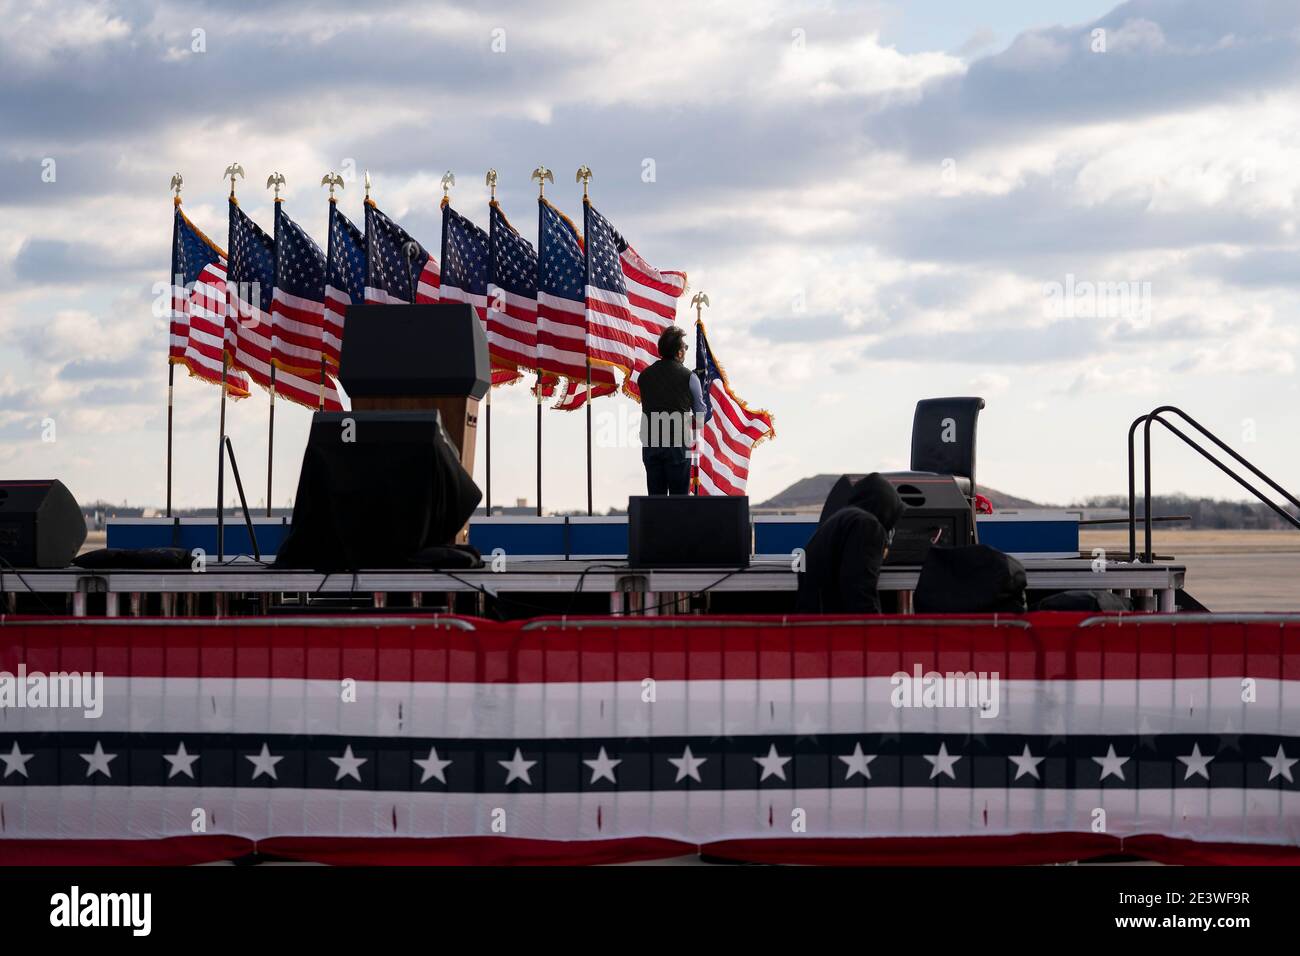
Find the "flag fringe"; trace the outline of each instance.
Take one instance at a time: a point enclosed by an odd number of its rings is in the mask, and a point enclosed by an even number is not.
[[[224,260],[227,256],[226,252],[209,237],[198,227],[194,223],[178,205],[177,209],[181,217],[191,230],[206,244]]]
[[[271,361],[272,366],[282,371],[288,372],[297,376],[315,377],[318,378],[320,373],[320,365],[318,364],[312,367],[302,366],[296,366],[288,364],[282,360],[273,358]],[[329,365],[328,359],[326,359],[324,364]]]
[[[579,245],[580,250],[585,251],[585,247],[583,234],[574,223],[572,219],[556,207],[548,200],[544,197],[540,197],[538,202],[543,203],[547,206],[567,224],[573,231]],[[538,252],[540,263],[540,248]]]
[[[631,398],[640,405],[639,395],[630,388],[631,370],[624,364],[604,359],[590,358],[591,365],[607,367],[624,372],[622,382],[617,387],[618,392]]]
[[[220,379],[210,379],[205,375],[197,373],[188,361],[181,359],[174,362],[183,366],[191,378],[195,378],[205,383],[220,386]],[[239,389],[227,376],[226,389],[227,395],[233,400],[237,401],[250,397],[252,391]]]

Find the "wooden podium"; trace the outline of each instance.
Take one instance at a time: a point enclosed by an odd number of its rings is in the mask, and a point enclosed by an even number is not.
[[[338,376],[349,396],[354,410],[437,410],[446,434],[457,448],[462,466],[473,475],[479,403],[490,386],[491,374],[484,328],[467,303],[408,305],[354,305],[348,307]]]

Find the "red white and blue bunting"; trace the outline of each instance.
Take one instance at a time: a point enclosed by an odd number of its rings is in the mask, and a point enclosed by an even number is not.
[[[260,853],[326,862],[595,862],[706,853],[743,859],[801,862],[1046,862],[1125,852],[1173,862],[1300,862],[1300,623],[1111,618],[1042,614],[994,620],[675,619],[513,623],[423,618],[182,621],[5,621],[0,627],[0,678],[56,672],[103,674],[101,716],[69,708],[0,706],[0,863],[192,862]],[[945,698],[935,674],[986,678],[962,686],[993,691],[983,708]]]

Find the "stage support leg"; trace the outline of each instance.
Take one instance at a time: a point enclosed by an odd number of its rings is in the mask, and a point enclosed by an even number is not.
[[[142,594],[139,592],[131,592],[129,597],[130,615],[133,617],[140,617],[142,610]]]
[[[622,592],[618,590],[610,591],[610,612],[611,616],[617,617],[623,615],[623,597]]]
[[[374,607],[377,609],[384,609],[386,606],[386,602],[387,596],[385,592],[373,592]]]
[[[911,590],[901,590],[898,592],[899,613],[911,615],[915,613],[914,604],[914,592]]]
[[[119,616],[119,595],[115,592],[105,591],[105,613],[106,617],[115,618]]]
[[[1170,589],[1161,589],[1159,593],[1159,605],[1158,610],[1162,613],[1174,613],[1176,609],[1176,589],[1168,588]]]
[[[73,617],[83,617],[87,616],[87,595],[80,585],[78,590],[72,594],[73,610]]]

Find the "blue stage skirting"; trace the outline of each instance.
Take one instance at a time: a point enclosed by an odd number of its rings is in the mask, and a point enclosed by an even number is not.
[[[533,517],[495,516],[473,518],[470,527],[470,543],[487,558],[497,550],[514,558],[625,558],[627,553],[627,521],[625,516],[577,517]],[[1007,553],[1046,558],[1078,556],[1078,513],[1042,510],[978,516],[979,541]],[[141,519],[111,519],[107,525],[108,547],[128,548],[175,546],[216,554],[216,518],[145,518]],[[787,555],[806,545],[816,527],[816,517],[806,515],[755,515],[752,519],[754,554],[764,556]],[[254,518],[259,548],[263,557],[273,556],[289,531],[288,518]],[[253,554],[243,519],[225,522],[225,555]]]
[[[107,547],[114,548],[180,547],[190,551],[200,549],[207,555],[217,555],[217,524],[215,518],[130,518],[126,519],[110,519],[107,523]],[[263,558],[274,555],[289,532],[288,518],[254,517],[253,522],[259,550]],[[225,556],[253,555],[254,551],[246,525],[241,517],[226,520],[223,534]]]

